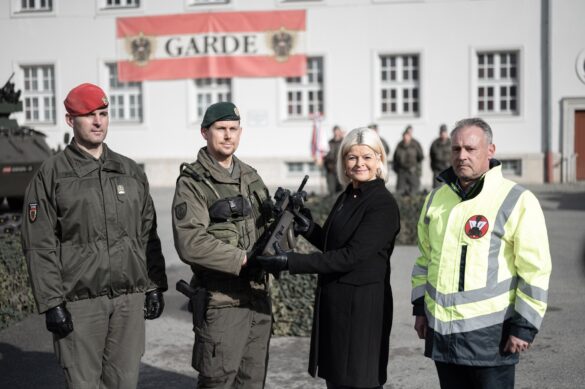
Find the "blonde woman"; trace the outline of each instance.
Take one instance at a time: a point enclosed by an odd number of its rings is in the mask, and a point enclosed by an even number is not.
[[[382,142],[374,129],[358,128],[351,131],[343,140],[337,162],[338,177],[346,187],[337,200],[327,219],[322,227],[312,222],[309,211],[297,217],[295,229],[323,252],[309,254],[287,253],[280,251],[275,255],[258,257],[258,262],[269,272],[288,270],[293,274],[315,273],[319,275],[316,292],[309,364],[309,373],[325,379],[329,389],[350,388],[381,388],[386,381],[386,374],[392,316],[392,294],[390,284],[390,259],[400,224],[398,208],[394,198],[386,188],[387,176],[387,161]]]

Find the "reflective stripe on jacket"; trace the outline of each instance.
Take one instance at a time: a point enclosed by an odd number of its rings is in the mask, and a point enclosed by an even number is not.
[[[504,354],[501,349],[510,333],[530,342],[540,326],[546,309],[548,285],[551,264],[545,220],[538,201],[532,193],[511,181],[502,177],[501,166],[495,166],[485,174],[475,197],[463,200],[452,185],[445,185],[428,194],[418,224],[418,242],[420,253],[412,272],[412,301],[415,306],[415,314],[426,314],[431,332],[425,354],[436,360],[451,363],[488,366],[517,363],[517,355]]]

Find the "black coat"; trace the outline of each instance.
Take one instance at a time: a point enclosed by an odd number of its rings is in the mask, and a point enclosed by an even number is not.
[[[357,190],[350,186],[339,196],[323,227],[316,226],[306,238],[324,253],[289,254],[289,269],[291,273],[318,273],[319,277],[316,291],[309,366],[309,372],[313,377],[318,372],[319,376],[338,385],[368,387],[382,385],[386,380],[390,333],[392,321],[392,294],[390,284],[390,258],[400,226],[398,207],[395,200],[386,188],[383,179],[363,183]]]

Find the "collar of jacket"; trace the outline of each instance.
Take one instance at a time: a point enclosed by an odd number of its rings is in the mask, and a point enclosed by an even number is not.
[[[234,178],[229,174],[228,170],[222,167],[212,159],[213,157],[208,153],[206,145],[200,149],[198,153],[197,160],[204,168],[206,177],[211,177],[216,181],[220,183],[233,184],[238,184],[239,180]],[[247,165],[243,163],[234,155],[232,155],[232,160],[234,165],[234,169],[240,169],[240,179],[245,175],[250,173],[254,170],[247,167]]]
[[[442,172],[437,176],[438,180],[443,182],[447,185],[463,200],[468,200],[477,196],[481,191],[486,180],[488,184],[495,180],[499,180],[503,177],[501,170],[501,162],[494,158],[490,159],[489,170],[477,180],[467,192],[463,191],[458,182],[458,178],[455,173],[453,168],[450,167]]]
[[[379,186],[385,187],[385,183],[383,179],[379,178],[374,179],[374,180],[361,183],[357,188],[353,188],[351,182],[347,187],[345,191],[346,195],[353,195],[355,194],[360,195],[376,187],[381,187]]]
[[[95,158],[79,148],[73,139],[64,151],[65,154],[77,176],[82,177],[92,172],[101,168],[106,171],[110,171],[123,174],[126,173],[121,163],[118,159],[116,153],[110,151],[105,143],[102,144],[103,149],[102,154],[99,160]]]

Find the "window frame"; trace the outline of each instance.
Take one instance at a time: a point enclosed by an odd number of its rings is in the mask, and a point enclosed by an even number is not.
[[[472,116],[478,116],[494,118],[515,119],[521,119],[524,114],[525,93],[524,92],[524,57],[522,48],[516,47],[483,47],[471,49],[470,89],[471,103],[470,111]],[[497,71],[497,78],[489,80],[480,80],[479,76],[480,64],[479,59],[480,55],[487,55],[489,54],[495,55],[497,58],[494,62],[493,68]],[[515,66],[516,76],[515,80],[508,78],[502,79],[500,74],[501,70],[501,59],[503,54],[516,54],[516,62]],[[501,87],[515,87],[515,111],[508,110],[502,110]],[[491,111],[479,109],[480,96],[479,91],[479,87],[489,88],[493,88],[493,103],[495,109]]]
[[[232,101],[234,86],[234,77],[223,77],[221,78],[212,78],[188,79],[188,123],[197,127],[197,126],[201,121],[205,112],[205,110],[210,104],[221,101]],[[205,94],[203,93],[212,95],[208,103],[199,104],[199,96]],[[210,84],[201,86],[196,84],[205,82],[201,80],[208,80]],[[227,96],[222,96],[220,101],[219,95],[227,94]],[[223,84],[223,80],[227,80],[227,83]],[[217,82],[222,79],[222,84]]]
[[[50,3],[50,7],[35,9],[24,9],[22,6],[22,0],[11,0],[10,4],[11,8],[11,17],[37,17],[56,16],[56,6],[57,0],[33,0],[34,2],[46,1]],[[25,0],[30,2],[31,0]]]
[[[110,1],[117,1],[115,0],[99,0],[98,7],[99,11],[114,11],[121,10],[123,11],[128,10],[132,10],[141,9],[143,4],[143,0],[118,0],[124,2],[132,1],[138,4],[131,5],[125,4],[127,5],[108,5],[107,2]]]
[[[405,119],[418,119],[422,117],[422,109],[423,105],[422,96],[422,67],[423,57],[422,50],[406,50],[399,52],[376,52],[374,56],[374,91],[375,95],[373,99],[374,103],[374,109],[373,116],[380,120]],[[387,105],[395,104],[394,113],[389,106],[385,111],[382,107],[386,100]],[[417,61],[415,67],[410,63],[414,58]],[[384,66],[384,62],[394,62],[393,66],[392,64]],[[410,110],[405,111],[405,103],[407,103]],[[409,78],[405,78],[405,73],[408,69]],[[411,95],[413,91],[416,96]],[[412,77],[416,74],[416,79]]]
[[[21,100],[23,104],[22,120],[25,125],[37,126],[45,125],[50,126],[57,124],[57,84],[56,80],[57,68],[56,64],[53,62],[37,61],[39,62],[32,62],[20,63],[17,65],[18,77],[21,93]],[[34,68],[37,74],[35,83],[39,84],[43,84],[43,89],[27,90],[27,83],[29,78],[26,74],[26,68]],[[28,114],[27,110],[28,104],[27,99],[32,98],[38,99],[37,106],[38,118],[27,118]],[[52,76],[47,80],[41,73],[43,68],[48,68],[52,69]],[[47,118],[47,108],[46,106],[47,98],[52,99],[50,110],[51,114]],[[52,83],[52,90],[44,88],[44,84],[48,81]]]
[[[136,82],[121,82],[116,78],[116,84],[122,84],[115,87],[112,86],[112,75],[111,71],[112,67],[116,67],[116,76],[117,74],[117,61],[104,61],[104,89],[109,100],[109,114],[111,123],[136,125],[145,123],[145,102],[144,83],[140,81]],[[132,104],[127,101],[136,96],[139,96],[138,113],[138,117],[130,115],[132,112]],[[123,108],[124,118],[117,117],[119,112],[116,112],[119,97],[123,97],[122,110]],[[131,89],[136,87],[140,88],[138,91]]]
[[[232,5],[233,1],[231,0],[185,0],[185,4],[187,8],[205,6],[231,5]]]
[[[285,77],[281,78],[283,87],[282,99],[283,103],[282,108],[282,114],[285,121],[310,120],[318,111],[322,116],[326,116],[326,98],[325,94],[326,80],[326,59],[324,55],[307,55],[307,73],[300,77]],[[290,110],[291,101],[288,96],[293,93],[298,97],[292,102],[296,102],[297,112],[300,110],[297,114],[291,115]],[[313,73],[314,66],[308,62],[312,60],[320,61],[320,65],[318,65],[320,72]],[[310,82],[310,77],[317,77],[318,80],[320,74],[320,82]]]

